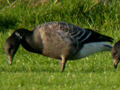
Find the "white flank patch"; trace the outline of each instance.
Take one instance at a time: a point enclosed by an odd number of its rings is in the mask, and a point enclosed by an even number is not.
[[[112,48],[109,48],[112,47],[112,46],[105,42],[94,42],[94,43],[88,43],[88,44],[86,44],[83,47],[80,51],[78,51],[78,53],[73,56],[72,56],[70,60],[74,60],[74,59],[80,59],[80,58],[83,58],[92,54],[94,54],[98,52],[101,52],[101,51],[111,51]],[[109,46],[110,46],[110,47]]]

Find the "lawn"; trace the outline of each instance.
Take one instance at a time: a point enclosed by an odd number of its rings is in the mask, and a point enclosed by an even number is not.
[[[54,0],[0,0],[0,90],[120,90],[120,66],[115,70],[113,66],[113,60],[110,52],[102,52],[94,54],[82,59],[73,61],[68,61],[66,65],[65,71],[61,73],[60,70],[60,65],[58,60],[45,57],[41,55],[28,52],[28,51],[24,50],[21,45],[14,58],[13,65],[9,65],[7,60],[8,60],[7,56],[4,49],[5,42],[8,37],[12,34],[12,32],[19,28],[25,28],[31,30],[36,26],[43,23],[53,21],[61,21],[69,23],[85,28],[90,28],[100,33],[111,37],[115,39],[113,44],[120,39],[120,0],[106,0],[102,1],[98,0],[59,0],[56,4]]]

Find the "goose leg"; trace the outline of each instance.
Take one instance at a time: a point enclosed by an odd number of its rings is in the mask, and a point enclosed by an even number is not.
[[[67,61],[65,58],[66,57],[62,57],[60,61],[61,67],[61,72],[63,72],[65,68],[65,65]]]

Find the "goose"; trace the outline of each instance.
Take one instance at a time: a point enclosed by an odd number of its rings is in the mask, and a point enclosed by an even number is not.
[[[61,71],[64,71],[66,63],[69,60],[75,60],[83,58],[95,53],[103,51],[111,51],[112,47],[108,42],[113,42],[113,40],[111,37],[100,34],[90,29],[85,29],[74,25],[69,23],[63,22],[59,22],[51,21],[53,22],[48,22],[37,26],[31,31],[28,30],[23,28],[18,29],[14,31],[11,35],[6,41],[5,46],[5,50],[7,54],[9,60],[8,60],[10,65],[12,65],[13,58],[17,51],[20,45],[22,45],[24,49],[25,49],[30,52],[36,53],[52,58],[57,59],[60,61],[61,67]]]
[[[111,56],[112,54],[114,67],[116,69],[120,59],[120,40],[116,42],[113,47],[111,51]]]

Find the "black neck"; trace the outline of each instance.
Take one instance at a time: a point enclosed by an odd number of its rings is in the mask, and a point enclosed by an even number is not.
[[[35,42],[35,40],[34,31],[27,31],[23,37],[21,43],[22,46],[28,51],[36,53],[42,53],[42,50],[39,49],[39,44]]]

